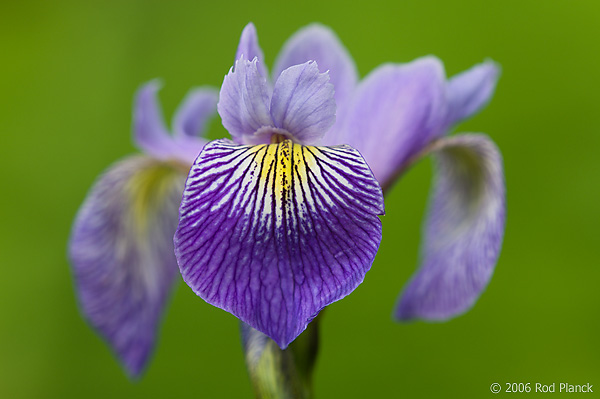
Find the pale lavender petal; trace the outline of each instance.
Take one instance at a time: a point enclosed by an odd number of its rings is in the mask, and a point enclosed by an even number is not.
[[[69,250],[81,311],[89,322],[108,343],[132,377],[138,377],[148,362],[156,340],[159,325],[168,296],[178,271],[172,241],[178,218],[178,208],[186,175],[165,164],[145,156],[137,156],[128,158],[114,165],[95,183],[80,210],[74,224],[69,245]]]
[[[210,118],[216,113],[216,107],[218,100],[218,93],[216,89],[206,87],[192,90],[188,94],[175,114],[173,121],[174,139],[177,146],[177,158],[191,166],[203,147],[209,141],[199,136],[205,132]]]
[[[230,70],[225,77],[220,93],[219,101],[217,106],[223,125],[229,131],[235,142],[246,142],[253,139],[253,134],[260,128],[266,126],[273,126],[273,122],[269,112],[270,99],[266,81],[257,70],[257,60],[249,61],[242,59],[235,61],[235,68]]]
[[[216,89],[207,87],[192,89],[185,98],[175,114],[173,120],[173,128],[175,137],[179,137],[183,136],[190,137],[197,137],[202,135],[206,129],[208,121],[215,113],[219,95]]]
[[[166,129],[157,97],[157,93],[160,88],[158,81],[151,81],[140,88],[136,95],[134,107],[134,119],[133,123],[134,137],[134,141],[137,147],[145,153],[159,159],[164,160],[172,157],[176,151],[177,147]]]
[[[485,135],[468,134],[451,137],[439,140],[433,148],[436,161],[436,175],[422,249],[422,264],[415,276],[405,289],[398,304],[395,315],[400,320],[419,318],[427,320],[445,320],[467,311],[475,302],[487,285],[493,273],[500,251],[505,227],[505,187],[501,155],[495,144]]]
[[[276,127],[286,130],[293,135],[297,142],[305,144],[312,144],[318,141],[329,129],[335,122],[336,105],[334,98],[334,90],[327,73],[320,73],[317,64],[313,62],[308,62],[293,66],[283,71],[275,83],[271,103],[271,114]]]
[[[500,67],[494,61],[486,61],[471,68],[451,78],[448,83],[448,99],[449,103],[448,126],[452,125],[470,117],[486,105],[490,100],[494,92],[500,72]]]
[[[279,76],[283,71],[291,66],[301,64],[311,60],[316,61],[321,72],[328,72],[335,91],[335,101],[339,108],[355,88],[358,78],[358,74],[353,60],[334,32],[328,27],[318,24],[312,24],[301,29],[288,39],[277,58],[274,70],[274,77]]]
[[[257,64],[258,70],[262,77],[268,78],[268,72],[265,64],[263,52],[259,44],[256,29],[253,23],[248,23],[243,30],[237,50],[235,60],[241,59],[242,57],[247,60],[252,60],[257,57]]]
[[[217,140],[206,145],[190,172],[180,209],[180,221],[175,237],[175,251],[182,275],[187,284],[204,300],[233,314],[247,324],[269,336],[283,349],[301,333],[322,308],[350,293],[362,282],[372,263],[381,239],[381,223],[377,215],[383,214],[383,199],[381,189],[360,154],[349,146],[323,147],[302,146],[286,140],[278,144],[251,146],[237,145],[228,140]]]
[[[446,103],[445,80],[443,66],[435,57],[426,57],[407,64],[399,65],[384,65],[375,70],[360,83],[350,104],[338,118],[342,118],[325,138],[324,144],[339,143],[349,144],[358,149],[365,158],[379,182],[384,186],[393,178],[395,172],[423,149],[440,131],[446,117]]]

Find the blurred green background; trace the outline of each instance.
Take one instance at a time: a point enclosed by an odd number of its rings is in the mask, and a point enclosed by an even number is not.
[[[404,62],[432,53],[443,59],[449,76],[489,57],[502,64],[503,72],[494,100],[484,111],[456,130],[488,133],[503,151],[508,195],[508,218],[503,251],[490,285],[471,312],[444,324],[395,324],[390,317],[397,295],[417,265],[420,229],[431,177],[430,161],[421,162],[403,178],[387,199],[383,244],[365,282],[350,296],[330,307],[323,322],[315,385],[317,398],[409,397],[491,397],[492,382],[592,383],[600,392],[600,227],[599,149],[600,145],[600,3],[596,1],[393,1],[386,2],[310,1],[267,3],[257,1],[197,2],[111,1],[3,1],[0,5],[0,172],[2,181],[0,239],[2,275],[0,283],[0,398],[166,398],[249,398],[252,394],[243,361],[236,318],[198,299],[184,283],[179,284],[166,315],[157,349],[145,376],[137,383],[130,382],[103,342],[79,316],[65,249],[73,218],[93,181],[109,164],[135,151],[130,138],[132,96],[140,84],[158,76],[166,84],[160,94],[168,120],[191,85],[219,85],[232,63],[241,30],[249,20],[256,24],[268,66],[272,64],[281,45],[296,29],[316,20],[332,27],[353,55],[362,77],[383,62]],[[216,118],[209,133],[213,139],[227,134]]]

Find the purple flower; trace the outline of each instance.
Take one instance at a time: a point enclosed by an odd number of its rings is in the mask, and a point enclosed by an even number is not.
[[[495,144],[483,134],[467,134],[444,137],[452,126],[476,113],[491,99],[500,70],[494,62],[487,61],[447,80],[442,63],[435,57],[425,57],[406,64],[387,64],[380,66],[359,82],[353,61],[332,31],[320,25],[311,25],[302,29],[289,39],[277,59],[275,68],[276,74],[290,65],[314,59],[322,72],[328,70],[335,88],[338,107],[336,124],[323,139],[322,144],[344,143],[360,150],[385,192],[407,167],[428,153],[434,155],[436,174],[424,234],[420,267],[400,297],[395,313],[398,320],[418,318],[430,320],[444,320],[464,312],[471,307],[488,284],[498,258],[504,232],[505,214],[505,190],[501,155]],[[242,42],[257,56],[262,59],[253,25],[247,25]]]
[[[150,82],[141,88],[137,94],[134,111],[134,143],[146,154],[129,156],[109,168],[96,182],[88,194],[75,220],[69,244],[69,250],[81,311],[89,322],[109,344],[132,377],[138,377],[147,363],[153,348],[163,311],[177,274],[177,268],[172,239],[177,223],[179,205],[186,175],[193,161],[207,141],[197,136],[216,109],[217,93],[211,89],[198,89],[190,93],[176,113],[173,123],[173,136],[169,135],[164,125],[156,96],[159,86],[156,82]]]
[[[282,348],[286,348],[306,327],[322,308],[348,295],[362,282],[373,261],[381,240],[381,223],[378,216],[384,213],[382,190],[360,153],[348,145],[317,146],[335,122],[336,107],[333,86],[326,72],[321,73],[316,62],[304,60],[291,63],[274,74],[273,82],[269,82],[252,25],[243,32],[234,67],[224,78],[217,109],[233,140],[216,140],[206,145],[191,169],[185,188],[180,210],[180,220],[175,236],[175,252],[184,281],[204,300],[233,314],[247,324],[269,336]]]

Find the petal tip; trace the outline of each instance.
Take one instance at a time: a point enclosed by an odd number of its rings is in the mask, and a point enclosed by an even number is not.
[[[99,334],[132,377],[138,376],[148,363],[156,342],[161,322],[177,271],[171,240],[174,230],[174,223],[177,219],[177,208],[183,185],[183,177],[163,164],[144,156],[134,156],[117,163],[98,179],[88,194],[75,219],[68,246],[68,250],[80,312],[94,330]],[[148,224],[149,219],[155,223]]]
[[[421,266],[405,289],[396,307],[395,319],[405,321],[417,318],[429,321],[444,321],[466,312],[473,307],[490,282],[499,258],[505,226],[505,189],[501,156],[497,147],[487,136],[479,134],[467,134],[441,139],[434,150],[437,173],[429,207],[422,250],[423,258]]]
[[[189,175],[181,204],[179,225],[175,234],[175,254],[184,279],[197,295],[209,303],[231,313],[257,330],[269,336],[282,348],[286,348],[307,326],[322,308],[348,295],[362,282],[373,261],[381,240],[381,220],[376,216],[382,200],[381,190],[359,153],[344,147],[306,147],[288,141],[270,146],[243,146],[217,139],[205,146]],[[288,176],[289,180],[277,180],[276,176]]]
[[[448,125],[453,125],[476,114],[490,102],[495,92],[498,80],[501,74],[501,68],[499,64],[491,59],[488,59],[483,62],[475,65],[469,69],[450,78],[447,85],[448,91],[449,112],[448,119]]]

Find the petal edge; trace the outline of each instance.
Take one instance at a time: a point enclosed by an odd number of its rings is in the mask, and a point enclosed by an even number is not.
[[[252,139],[253,134],[263,126],[274,126],[269,110],[270,98],[266,80],[260,74],[257,68],[257,58],[250,62],[243,58],[235,62],[235,68],[230,69],[229,73],[225,76],[220,92],[217,108],[223,124],[236,142],[245,142]]]
[[[381,239],[381,223],[377,215],[383,213],[383,199],[380,187],[359,153],[348,146],[328,147],[306,147],[286,141],[279,144],[252,146],[236,145],[228,140],[217,140],[206,145],[190,172],[180,210],[180,221],[175,237],[176,255],[184,281],[204,300],[233,314],[247,324],[269,336],[283,349],[301,333],[322,308],[350,293],[361,283],[373,260]]]
[[[135,156],[127,158],[111,167],[97,180],[80,209],[74,223],[69,244],[69,253],[81,310],[87,320],[108,343],[131,376],[136,379],[143,371],[153,350],[163,312],[177,274],[177,266],[173,251],[172,237],[177,223],[177,209],[184,182],[184,176],[164,164],[145,156]]]
[[[501,155],[495,144],[486,135],[464,134],[439,140],[434,147],[436,159],[436,175],[424,235],[422,252],[422,264],[402,293],[395,311],[395,318],[404,321],[417,318],[428,320],[445,320],[465,312],[474,304],[491,279],[500,252],[505,224],[505,188]]]
[[[274,77],[278,76],[286,69],[294,65],[302,64],[308,61],[314,61],[318,64],[320,72],[328,72],[332,83],[335,89],[335,100],[338,106],[346,100],[354,89],[358,80],[358,75],[354,61],[333,30],[323,25],[315,23],[300,29],[286,41],[276,60],[274,70]]]

